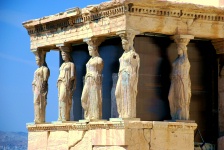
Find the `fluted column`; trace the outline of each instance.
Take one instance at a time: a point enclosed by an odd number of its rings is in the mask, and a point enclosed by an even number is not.
[[[213,40],[212,43],[215,49],[216,49],[216,53],[218,54],[219,68],[218,85],[218,117],[219,133],[218,146],[218,150],[223,150],[224,148],[224,39],[215,39],[217,40]]]
[[[189,73],[190,71],[190,63],[188,59],[187,50],[187,45],[191,39],[195,38],[191,35],[176,35],[174,36],[173,37],[176,44],[177,44],[177,48],[178,56],[173,63],[172,67],[171,80],[171,84],[168,99],[169,99],[170,109],[172,120],[188,120],[190,116],[189,115],[190,106],[191,94],[191,82]]]
[[[32,51],[35,55],[35,59],[38,66],[38,67],[34,73],[34,78],[32,83],[32,87],[34,95],[34,123],[43,123],[45,122],[46,112],[47,99],[48,89],[48,79],[50,75],[50,72],[48,67],[45,61],[45,59],[47,51],[39,49],[33,49]]]
[[[134,39],[136,34],[139,34],[139,32],[131,30],[124,30],[126,31],[121,31],[117,33],[121,38],[122,46],[124,50],[124,52],[122,56],[121,56],[119,60],[120,62],[120,66],[118,75],[118,79],[116,87],[115,94],[117,104],[117,108],[119,116],[119,118],[136,118],[136,101],[138,80],[140,61],[139,55],[135,52],[134,45]]]
[[[84,83],[84,87],[82,92],[81,103],[84,110],[84,119],[89,120],[97,120],[102,119],[102,72],[104,64],[103,61],[98,52],[98,47],[104,40],[104,38],[99,38],[91,37],[93,38],[89,38],[82,40],[88,44],[88,48],[89,54],[91,57],[89,61],[87,62],[86,67],[86,73]]]

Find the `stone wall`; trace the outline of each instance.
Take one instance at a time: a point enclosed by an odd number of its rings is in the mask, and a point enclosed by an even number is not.
[[[65,150],[120,150],[164,150],[168,149],[177,150],[194,150],[194,131],[198,125],[194,123],[172,122],[141,121],[128,121],[114,122],[106,121],[104,122],[91,122],[87,124],[79,123],[78,122],[55,124],[43,124],[29,125],[27,126],[29,131],[28,149],[31,150],[35,149],[36,150],[45,149],[52,150],[56,149]]]

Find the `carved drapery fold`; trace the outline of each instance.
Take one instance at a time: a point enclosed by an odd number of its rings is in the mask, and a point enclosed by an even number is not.
[[[70,54],[70,50],[68,46],[64,46],[62,43],[62,45],[58,45],[58,47],[61,52],[62,58],[64,62],[62,63],[60,67],[60,71],[57,83],[58,90],[59,108],[59,112],[58,121],[70,121],[70,113],[72,105],[72,101],[73,93],[76,87],[76,74],[75,65]]]
[[[103,60],[100,56],[98,52],[98,47],[104,40],[104,38],[98,38],[93,37],[89,38],[82,40],[88,44],[89,55],[91,56],[91,57],[87,63],[86,66],[86,73],[84,83],[84,85],[81,98],[81,103],[84,110],[84,118],[87,120],[91,120],[102,119],[102,70],[104,65]]]
[[[124,50],[124,52],[122,56],[121,56],[119,60],[120,62],[120,66],[118,75],[118,79],[115,92],[118,113],[120,118],[135,118],[136,116],[136,98],[137,94],[138,76],[140,64],[140,60],[139,56],[135,51],[133,44],[134,44],[134,39],[135,35],[139,33],[139,32],[132,30],[124,30],[126,31],[121,31],[117,33],[121,38],[122,42],[122,46]]]
[[[191,94],[191,82],[189,73],[190,71],[190,63],[188,59],[187,52],[187,44],[189,43],[190,39],[194,39],[192,35],[176,35],[172,37],[177,45],[178,56],[173,63],[173,67],[171,75],[171,84],[168,99],[169,99],[170,109],[171,116],[173,120],[187,120],[189,119],[189,115]]]
[[[48,79],[50,75],[50,72],[48,67],[45,61],[46,53],[47,51],[39,49],[32,50],[32,51],[35,55],[35,59],[38,66],[38,67],[34,73],[34,78],[32,84],[33,91],[34,95],[34,122],[37,123],[44,123],[45,121],[47,100],[48,88]]]

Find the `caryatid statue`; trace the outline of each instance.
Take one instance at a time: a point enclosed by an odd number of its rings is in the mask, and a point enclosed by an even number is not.
[[[122,42],[122,46],[124,50],[124,52],[122,56],[121,56],[119,60],[120,62],[120,66],[118,75],[118,79],[115,92],[118,114],[119,114],[119,118],[135,118],[136,116],[136,102],[137,90],[138,78],[140,63],[140,59],[138,54],[136,53],[133,45],[134,41],[133,41],[136,34],[134,31],[123,31],[125,32],[118,33],[121,38]]]
[[[188,59],[187,50],[187,44],[189,43],[190,39],[193,39],[193,36],[189,35],[177,35],[173,37],[177,45],[177,48],[178,56],[171,66],[173,66],[171,76],[171,84],[168,97],[169,101],[171,116],[173,120],[188,120],[189,118],[190,103],[191,97],[191,86],[190,73],[189,75],[190,69],[190,63]]]
[[[57,83],[58,90],[59,106],[59,112],[58,121],[70,121],[70,109],[71,111],[73,93],[76,87],[76,77],[75,72],[76,74],[75,66],[70,55],[70,50],[69,48],[65,46],[64,46],[59,47],[59,48],[61,52],[62,58],[64,62],[62,64],[60,68],[60,71]]]
[[[35,54],[35,56],[36,62],[39,67],[35,72],[34,75],[34,79],[32,83],[33,90],[34,96],[34,115],[35,117],[34,122],[37,123],[44,123],[45,121],[45,114],[47,102],[48,84],[48,79],[50,75],[50,72],[47,65],[45,61],[46,51],[38,50],[34,52]]]
[[[102,119],[102,72],[104,64],[103,61],[98,52],[98,47],[101,43],[104,40],[100,38],[92,38],[88,39],[84,39],[84,40],[88,45],[89,54],[91,57],[87,63],[86,66],[86,71],[84,87],[82,92],[81,101],[82,106],[84,110],[84,118],[87,120],[93,120]]]

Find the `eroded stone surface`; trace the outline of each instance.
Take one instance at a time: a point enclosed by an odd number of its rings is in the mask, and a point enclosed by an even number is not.
[[[70,150],[92,150],[92,132],[95,132],[90,130],[86,132],[85,133],[85,134],[81,141],[76,144],[75,146],[70,148]]]
[[[143,150],[149,150],[150,147],[148,141],[150,139],[147,140],[144,134],[144,129],[131,129],[131,132],[129,136],[130,136],[130,140],[128,144],[128,150],[138,150],[136,149]]]
[[[110,130],[104,129],[96,129],[98,130],[94,130],[96,131],[94,132],[92,141],[93,145],[126,145],[126,139],[125,141],[126,135],[125,137],[126,131],[123,129],[108,129]]]
[[[47,149],[49,150],[53,150],[57,149],[64,150],[68,149],[68,131],[50,131],[48,139]],[[41,138],[40,136],[39,138]],[[40,142],[39,144],[41,144]]]
[[[127,148],[126,147],[116,146],[95,146],[94,145],[93,150],[127,150]]]
[[[191,126],[195,123],[182,123],[172,122],[168,123],[164,122],[154,122],[153,127],[153,129],[151,133],[151,149],[159,150],[163,150],[165,148],[168,150],[168,149],[177,150],[181,149],[182,150],[193,150],[194,148],[194,131],[196,127],[197,126]],[[188,125],[192,127],[193,128],[189,128]]]
[[[68,136],[69,134],[68,139],[68,146],[69,150],[70,148],[75,146],[76,145],[82,140],[84,136],[86,131],[71,130],[70,129]]]
[[[66,123],[62,124],[56,126],[51,124],[47,125],[48,124],[43,125],[39,124],[38,127],[35,125],[29,125],[28,128],[33,128],[33,132],[29,132],[29,141],[28,145],[29,149],[46,149],[46,148],[51,150],[55,149],[66,150],[93,150],[91,149],[100,150],[139,150],[150,150],[148,149],[157,150],[164,150],[164,148],[175,150],[179,150],[181,149],[186,150],[193,149],[194,145],[194,131],[197,126],[195,123],[173,122],[167,122],[133,121],[136,123],[134,124],[130,122],[132,125],[128,125],[128,121],[124,124],[118,123],[113,123],[109,122],[95,122],[90,125],[87,124],[83,125],[76,123]],[[151,124],[150,129],[149,126],[145,126],[145,124]],[[135,124],[135,128],[131,126]],[[44,127],[39,130],[41,126]],[[48,132],[43,129],[49,130]]]
[[[45,132],[29,132],[28,137],[28,150],[42,150],[47,148],[48,140],[48,131],[43,131]]]

